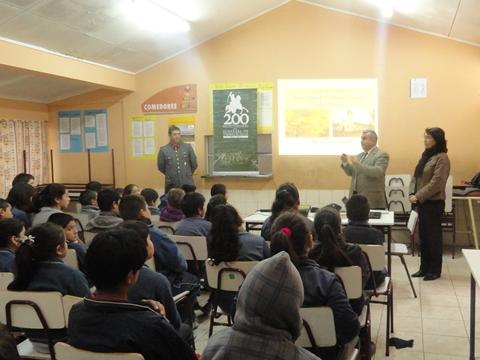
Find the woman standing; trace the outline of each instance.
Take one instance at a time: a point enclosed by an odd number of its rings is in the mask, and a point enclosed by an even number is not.
[[[410,185],[410,194],[409,199],[412,204],[416,205],[419,216],[419,233],[421,245],[421,263],[420,270],[412,275],[414,277],[423,277],[425,281],[435,280],[441,276],[443,247],[441,220],[444,211],[446,194],[445,189],[450,170],[450,163],[447,153],[447,142],[445,138],[445,132],[440,127],[426,128],[424,138],[425,149],[415,169],[414,176]]]

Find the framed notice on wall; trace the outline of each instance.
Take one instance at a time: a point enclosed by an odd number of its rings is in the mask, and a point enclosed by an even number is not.
[[[86,110],[83,117],[84,121],[84,134],[85,142],[84,140],[85,150],[89,150],[93,152],[108,152],[108,133],[107,110]]]
[[[129,134],[131,153],[131,157],[135,159],[156,159],[156,153],[155,128],[155,115],[140,115],[138,116],[133,116],[129,117]]]
[[[58,113],[58,124],[59,142],[59,146],[60,152],[81,152],[83,149],[82,137],[81,116],[81,111],[64,111]]]

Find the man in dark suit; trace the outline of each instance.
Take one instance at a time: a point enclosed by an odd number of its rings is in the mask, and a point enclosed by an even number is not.
[[[377,134],[372,130],[366,130],[362,133],[361,140],[361,146],[364,151],[356,156],[349,156],[342,154],[341,158],[342,162],[341,166],[347,175],[352,177],[350,189],[350,196],[353,194],[359,194],[366,197],[371,207],[375,209],[384,209],[387,207],[385,195],[385,175],[389,160],[389,155],[376,146],[377,142]]]

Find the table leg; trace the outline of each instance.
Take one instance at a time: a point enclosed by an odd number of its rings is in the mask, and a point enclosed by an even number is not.
[[[393,227],[389,226],[387,228],[387,266],[388,276],[392,277],[391,266],[391,252],[392,234],[392,228]]]
[[[475,360],[475,323],[476,315],[475,317],[476,287],[476,283],[474,278],[472,274],[471,276],[471,290],[470,313],[470,355],[469,359],[471,360]]]
[[[475,219],[473,210],[473,206],[472,202],[473,200],[469,198],[468,201],[469,210],[470,214],[470,218],[472,229],[471,229],[474,240],[476,250],[477,249],[479,249],[478,239],[477,235]]]

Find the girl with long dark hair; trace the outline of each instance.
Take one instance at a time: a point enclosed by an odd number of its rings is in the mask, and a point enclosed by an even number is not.
[[[55,183],[50,183],[33,196],[33,209],[36,214],[33,216],[32,226],[35,226],[47,222],[49,217],[54,213],[57,213],[67,209],[70,202],[68,191],[63,184]]]

